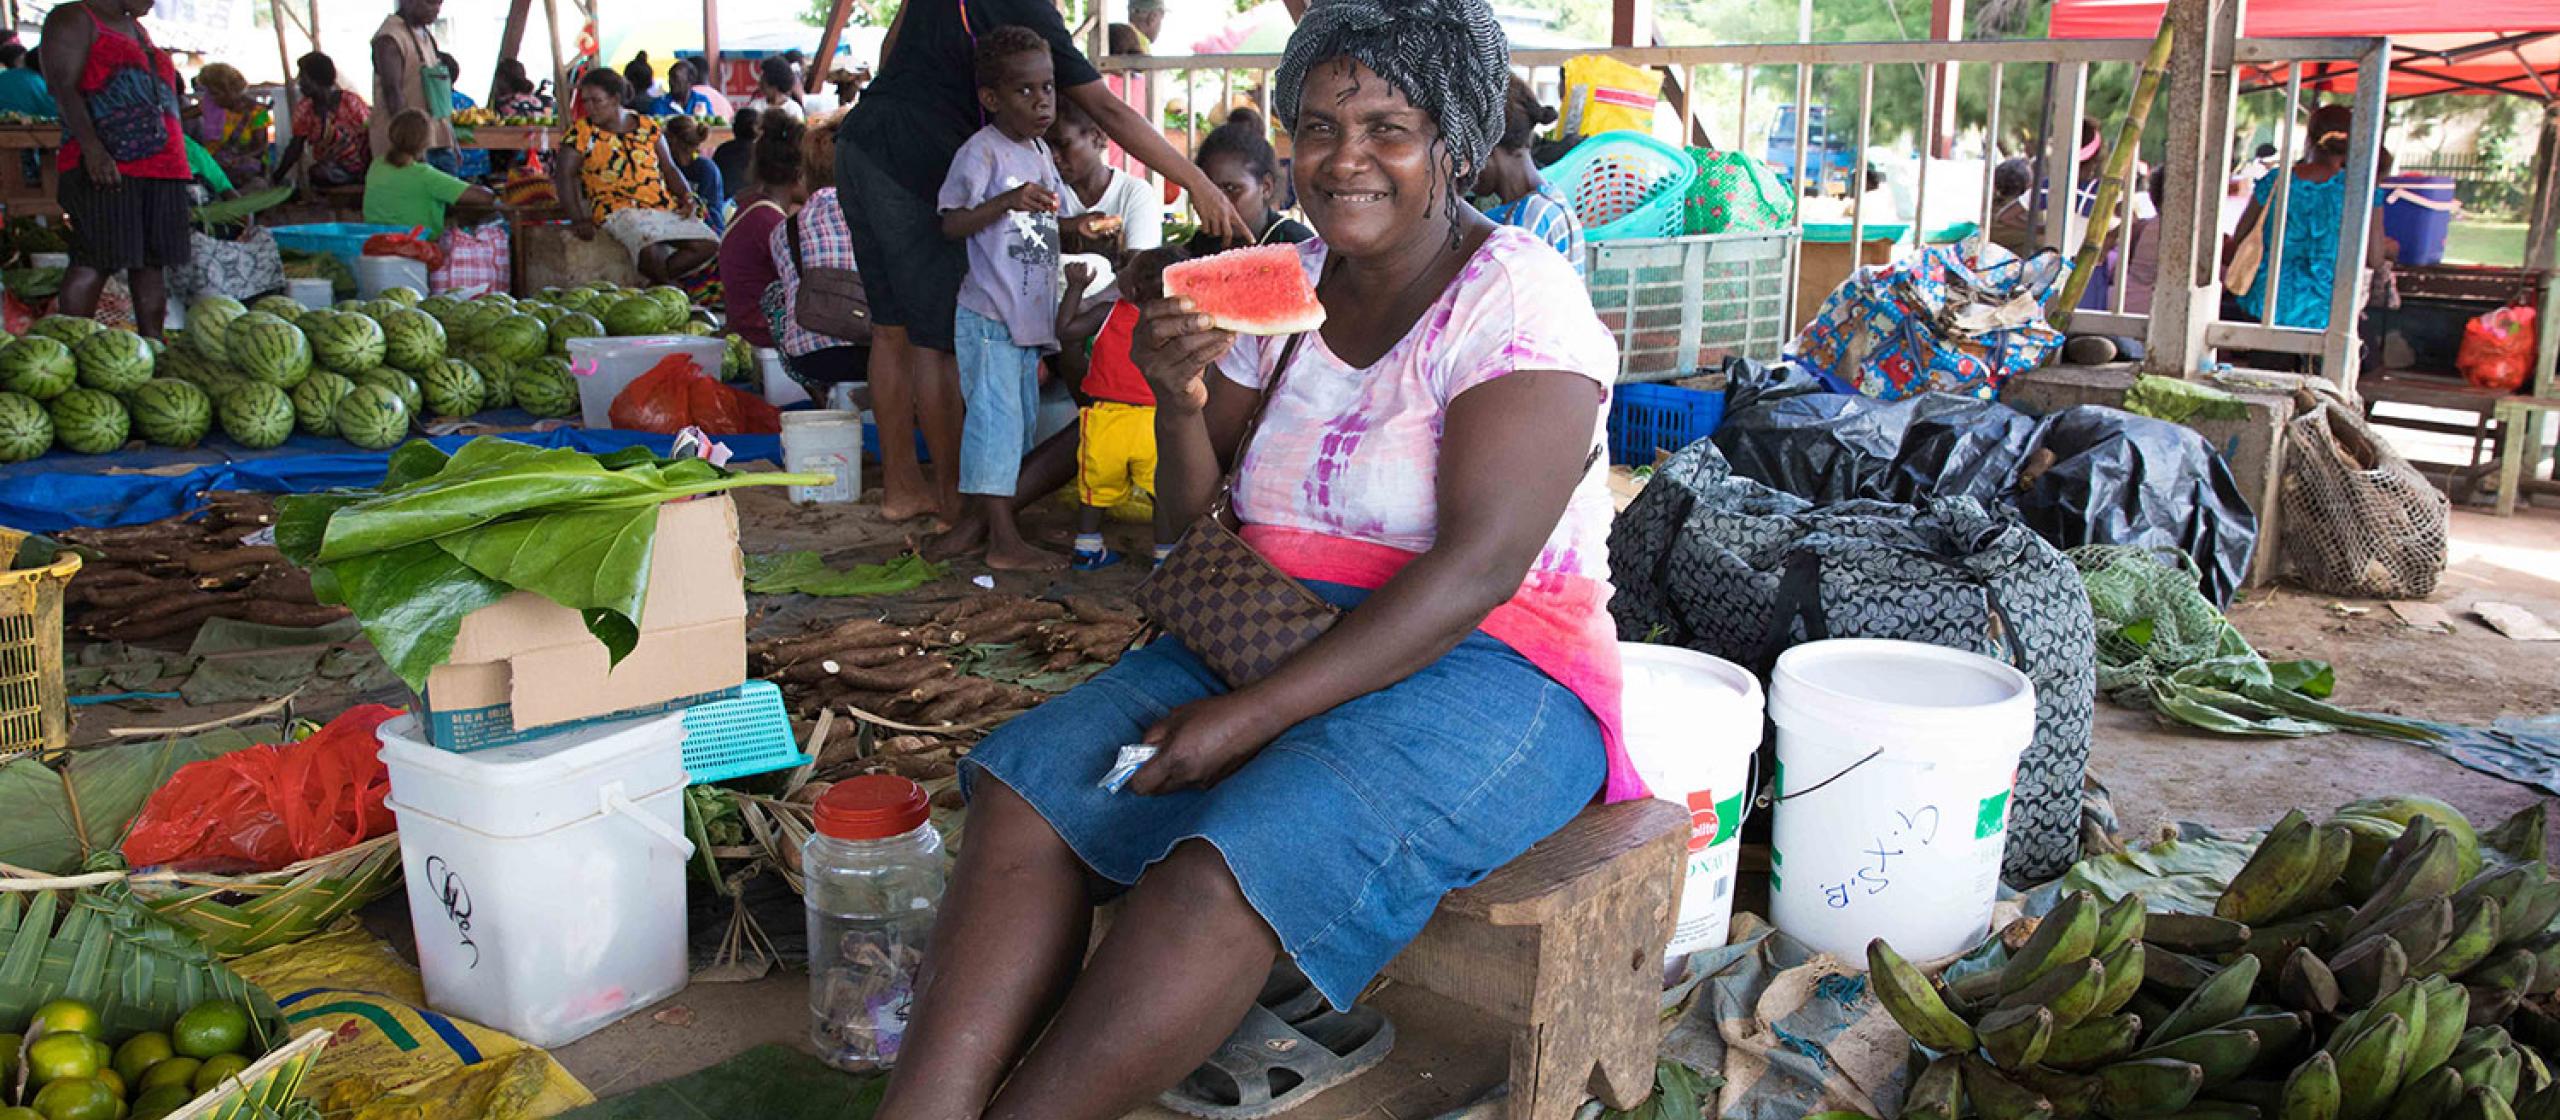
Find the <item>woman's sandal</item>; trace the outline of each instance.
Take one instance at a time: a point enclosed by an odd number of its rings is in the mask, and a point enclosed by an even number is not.
[[[1242,1023],[1211,1058],[1180,1085],[1158,1097],[1159,1106],[1206,1120],[1260,1120],[1286,1111],[1382,1063],[1394,1046],[1394,1027],[1382,1014],[1363,1005],[1335,1013],[1298,970],[1285,964],[1275,972]]]

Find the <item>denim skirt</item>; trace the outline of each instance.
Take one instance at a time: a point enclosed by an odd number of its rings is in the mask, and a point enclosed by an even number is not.
[[[965,787],[992,777],[1022,795],[1097,875],[1125,888],[1184,841],[1204,838],[1222,854],[1248,900],[1303,971],[1335,1007],[1344,1008],[1418,934],[1446,892],[1476,883],[1570,821],[1600,790],[1606,770],[1601,728],[1584,703],[1508,647],[1479,632],[1414,676],[1290,728],[1224,781],[1206,790],[1150,797],[1098,788],[1119,752],[1174,709],[1227,691],[1212,672],[1179,643],[1166,638],[1131,653],[1097,678],[1005,725],[968,757],[961,770]],[[1338,606],[1354,606],[1365,593],[1336,585],[1309,585]]]

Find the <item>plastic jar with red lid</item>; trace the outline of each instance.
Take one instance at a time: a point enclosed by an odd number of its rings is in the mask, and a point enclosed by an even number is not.
[[[869,775],[834,784],[814,805],[814,832],[801,850],[808,921],[813,1042],[822,1058],[837,1068],[861,1073],[893,1066],[906,1026],[916,980],[946,880],[948,864],[941,837],[929,821],[929,798],[915,782],[892,775]]]

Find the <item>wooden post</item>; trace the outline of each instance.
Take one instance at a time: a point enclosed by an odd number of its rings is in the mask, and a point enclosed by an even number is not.
[[[310,0],[308,7],[309,18],[305,30],[311,42],[313,51],[320,51],[322,28],[320,16],[321,10],[320,0]]]
[[[1960,81],[1958,64],[1949,62],[1937,65],[1936,82],[1932,88],[1927,109],[1935,134],[1931,150],[1923,154],[1926,158],[1947,159],[1952,157],[1952,146],[1957,127],[1957,94]],[[1965,0],[1931,0],[1931,38],[1936,41],[1952,42],[1964,39]],[[1996,126],[1992,129],[1996,143]]]
[[[1612,45],[1620,47],[1651,46],[1653,35],[1652,0],[1613,0],[1612,27]]]
[[[2198,377],[2212,352],[2206,334],[2220,314],[2222,237],[2218,218],[2230,156],[2229,112],[2238,92],[2233,56],[2245,13],[2245,0],[2171,0],[2163,15],[2178,28],[2165,93],[2168,99],[2166,167],[2195,169],[2192,175],[2170,178],[2156,229],[2159,283],[2154,287],[2146,344],[2145,372],[2171,377]]]
[[[272,11],[280,62],[283,69],[287,94],[287,120],[290,120],[291,99],[294,95],[294,59],[290,46],[287,28],[288,22],[288,13],[284,0],[272,0]]]
[[[518,59],[529,20],[531,0],[511,0],[503,31],[497,59],[498,64]],[[500,94],[495,78],[493,65],[493,75],[489,98],[484,104],[494,106]]]
[[[716,90],[720,87],[717,78],[721,65],[718,0],[702,0],[704,35],[703,69],[700,80]],[[827,65],[820,63],[813,66],[820,75],[827,71]]]
[[[561,44],[561,33],[558,21],[557,0],[543,0],[548,25],[552,71],[554,78],[555,120],[564,127],[568,121],[573,93],[567,83],[567,69]]]
[[[849,16],[851,0],[833,0],[817,54],[812,58],[811,73],[822,76],[830,69]]]

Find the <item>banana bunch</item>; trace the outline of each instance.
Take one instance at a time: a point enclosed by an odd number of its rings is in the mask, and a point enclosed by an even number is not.
[[[476,128],[496,125],[500,121],[496,114],[488,110],[475,107],[455,110],[451,115],[452,123],[459,126]]]

